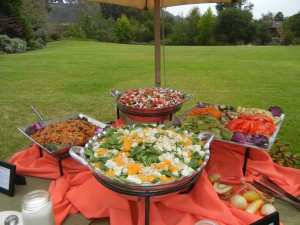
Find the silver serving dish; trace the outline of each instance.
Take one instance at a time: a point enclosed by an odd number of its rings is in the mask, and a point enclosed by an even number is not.
[[[269,139],[269,143],[267,147],[266,148],[257,146],[250,144],[243,144],[236,142],[227,140],[217,139],[215,140],[217,140],[228,143],[238,145],[245,147],[252,148],[254,148],[262,150],[262,149],[267,151],[271,150],[272,147],[275,142],[282,125],[285,117],[285,114],[281,114],[279,122],[276,125],[276,129],[274,133]]]
[[[280,118],[279,116],[279,120],[276,124],[276,129],[272,136],[268,138],[269,142],[268,146],[263,147],[254,145],[255,144],[247,143],[243,143],[235,142],[230,140],[226,140],[215,137],[215,140],[231,144],[242,146],[246,148],[254,148],[267,151],[271,150],[272,147],[275,142],[279,132],[281,128],[285,118],[285,114],[281,114]],[[192,111],[191,110],[187,110],[181,117],[175,117],[173,120],[173,124],[176,126],[181,126],[181,121],[185,119],[187,116],[188,112]],[[200,103],[207,106],[220,106],[220,104],[214,104],[204,103]],[[231,106],[230,106],[230,107],[234,108]]]
[[[196,180],[201,173],[208,162],[210,157],[210,145],[213,139],[213,135],[209,133],[202,133],[198,135],[199,139],[205,142],[204,147],[206,150],[206,155],[203,163],[194,173],[189,176],[184,177],[176,181],[164,184],[154,184],[152,185],[148,184],[144,185],[142,184],[138,184],[122,181],[108,177],[98,170],[95,170],[89,163],[84,153],[86,149],[95,144],[98,139],[105,133],[105,131],[97,135],[92,139],[90,141],[85,147],[72,147],[69,152],[72,158],[73,158],[79,162],[83,165],[90,169],[98,181],[103,184],[107,187],[118,192],[122,192],[126,193],[126,191],[133,191],[137,195],[145,193],[160,193],[175,192],[176,188],[180,191],[180,187],[183,187]]]
[[[61,157],[67,155],[68,155],[69,149],[73,146],[71,145],[61,145],[55,144],[47,145],[47,146],[40,143],[33,139],[31,136],[33,134],[38,130],[48,126],[49,125],[68,120],[73,119],[80,119],[85,120],[99,128],[98,131],[101,131],[108,126],[104,123],[96,120],[84,114],[80,113],[68,115],[60,118],[58,118],[47,120],[33,107],[32,108],[32,109],[37,116],[38,116],[39,120],[38,122],[22,127],[17,128],[21,133],[31,141],[36,144],[43,150],[56,157]]]

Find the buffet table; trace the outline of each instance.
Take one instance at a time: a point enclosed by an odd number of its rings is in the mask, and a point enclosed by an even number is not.
[[[43,179],[30,177],[26,177],[27,181],[27,186],[16,186],[16,194],[13,199],[13,202],[11,197],[4,195],[0,195],[0,211],[9,210],[20,210],[20,207],[23,195],[33,190],[42,189],[48,190],[49,185],[50,181]],[[300,220],[300,216],[299,211],[292,207],[288,204],[284,202],[276,200],[275,207],[279,210],[281,217],[281,221],[286,225],[297,225]],[[88,224],[97,225],[108,225],[109,223],[108,219],[102,219],[93,221],[87,219],[78,213],[78,214],[71,215],[65,220],[64,225],[90,225]]]
[[[38,110],[32,109],[39,116],[39,121],[18,130],[34,143],[31,147],[18,152],[9,161],[16,166],[18,175],[28,176],[51,180],[50,183],[29,178],[29,183],[23,190],[34,189],[38,186],[49,185],[48,189],[51,196],[56,225],[67,223],[79,213],[92,223],[96,220],[109,218],[110,225],[193,225],[200,220],[212,220],[210,224],[225,225],[279,225],[279,213],[274,206],[274,196],[287,201],[300,210],[300,200],[296,198],[300,193],[300,170],[279,166],[273,162],[268,152],[275,140],[285,116],[279,106],[271,107],[267,110],[254,108],[234,107],[226,105],[199,103],[181,117],[172,118],[172,114],[177,111],[188,98],[185,94],[172,89],[147,88],[129,90],[116,96],[118,118],[113,124],[103,123],[80,113],[69,117],[56,120],[44,120]],[[277,201],[278,209],[283,211],[287,206]],[[122,118],[119,118],[119,109],[122,113]],[[173,120],[164,124],[168,118]],[[292,211],[288,209],[289,219]],[[140,124],[150,122],[151,124]]]
[[[87,169],[81,166],[70,158],[65,161],[64,165],[66,173],[63,177],[60,176],[55,159],[47,155],[40,159],[39,150],[36,145],[26,150],[19,152],[11,159],[17,166],[19,174],[30,175],[43,178],[54,179],[51,183],[50,188],[56,219],[56,224],[61,224],[65,219],[68,224],[68,214],[72,220],[74,213],[80,212],[87,218],[105,218],[110,217],[110,221],[112,225],[120,224],[120,220],[125,224],[143,224],[143,203],[135,204],[136,199],[125,197],[114,193],[100,185]],[[237,146],[233,147],[227,144],[216,142],[212,144],[212,155],[211,160],[206,169],[206,173],[202,175],[194,188],[190,193],[163,198],[161,202],[156,200],[151,205],[151,218],[154,224],[174,224],[164,216],[172,214],[183,219],[182,224],[194,224],[195,220],[207,218],[215,220],[220,224],[245,224],[249,224],[261,218],[256,215],[249,215],[227,206],[218,197],[212,188],[207,178],[207,173],[213,173],[218,172],[225,176],[242,176],[242,171],[241,167],[243,159],[243,150]],[[254,177],[260,174],[265,174],[280,183],[283,188],[296,196],[300,194],[300,182],[299,184],[300,171],[294,169],[281,167],[273,163],[269,156],[263,152],[253,149],[251,153],[248,165],[248,177]],[[288,206],[277,201],[278,208],[282,214],[280,219],[285,218],[289,225],[299,218],[298,213],[295,217],[297,211]],[[20,200],[20,196],[29,189],[44,188],[50,183],[47,181],[40,181],[35,184],[35,180],[30,177],[28,186],[19,186],[17,190],[17,194],[16,198]],[[10,204],[4,205],[1,200],[1,209],[10,210],[5,206],[10,205],[15,209],[19,206],[16,201],[15,205]],[[0,196],[5,201],[11,201],[11,197]],[[223,165],[231,165],[226,167]]]

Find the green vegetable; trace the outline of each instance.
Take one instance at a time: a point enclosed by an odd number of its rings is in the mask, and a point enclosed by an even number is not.
[[[157,133],[154,135],[156,139],[157,138],[158,138],[162,135],[159,133]]]
[[[167,176],[168,177],[172,177],[173,175],[171,171],[167,170],[163,170],[162,172],[161,170],[161,174]]]
[[[130,154],[130,155],[134,160],[143,164],[146,166],[150,166],[153,163],[158,163],[159,161],[159,157],[161,153],[153,147],[153,144],[147,143],[143,144],[145,145],[138,145],[137,147],[133,148]]]
[[[108,129],[107,128],[105,136],[108,137],[109,137],[118,131],[116,130],[118,129],[112,128]]]
[[[225,128],[221,130],[221,133],[222,139],[227,140],[231,140],[233,135],[233,134],[234,133],[229,130]]]
[[[99,157],[95,157],[90,161],[93,162],[100,162],[104,164],[107,163],[105,162],[111,158],[108,157],[101,157],[97,158]]]
[[[198,168],[202,159],[199,153],[197,152],[193,152],[191,159],[191,160],[188,165],[190,165],[188,166],[194,169],[194,170]]]
[[[85,156],[89,159],[93,158],[94,157],[94,153],[93,149],[89,148],[87,148],[86,150],[85,148],[84,154],[85,152]]]
[[[113,149],[120,149],[121,147],[121,143],[118,137],[118,135],[115,131],[115,133],[109,133],[108,137],[107,135],[107,140],[103,143],[99,146],[102,148]]]
[[[225,128],[221,121],[211,116],[207,115],[200,115],[198,116],[189,116],[185,119],[183,123],[182,128],[191,132],[198,134],[201,132],[210,132],[214,134],[216,138],[228,140],[230,140],[232,136],[232,132]]]
[[[160,182],[160,178],[158,177],[156,177],[153,181],[152,179],[152,183],[155,183],[153,184]]]

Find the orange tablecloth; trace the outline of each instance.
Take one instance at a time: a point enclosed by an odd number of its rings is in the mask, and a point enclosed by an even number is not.
[[[87,218],[100,218],[109,217],[111,225],[130,225],[135,224],[142,225],[144,221],[143,199],[125,196],[113,192],[100,184],[96,180],[88,170],[70,158],[63,161],[65,175],[60,178],[57,161],[47,154],[40,158],[38,146],[34,145],[33,146],[18,153],[13,156],[10,161],[17,165],[17,173],[23,175],[39,177],[53,180],[49,188],[53,201],[56,224],[60,225],[69,214],[80,212]],[[231,207],[221,200],[214,191],[207,175],[211,173],[218,173],[225,177],[234,177],[238,178],[242,177],[242,169],[244,149],[238,146],[235,146],[215,141],[212,145],[211,154],[211,158],[207,167],[190,193],[186,194],[179,194],[156,198],[152,198],[150,215],[151,225],[193,225],[197,220],[204,219],[210,219],[216,221],[220,225],[245,225],[254,222],[260,218],[256,215],[251,215],[240,210]],[[300,170],[282,167],[273,163],[271,159],[266,152],[252,149],[248,163],[248,171],[246,179],[253,179],[262,174],[268,176],[287,191],[295,195],[300,195]]]

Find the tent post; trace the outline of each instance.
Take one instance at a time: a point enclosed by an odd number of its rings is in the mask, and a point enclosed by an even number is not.
[[[160,0],[154,0],[154,27],[155,51],[154,57],[155,63],[155,85],[156,87],[160,87],[161,85],[161,76],[160,78],[161,70],[161,48],[160,50],[161,42],[161,37],[160,32],[161,34],[160,25]]]

